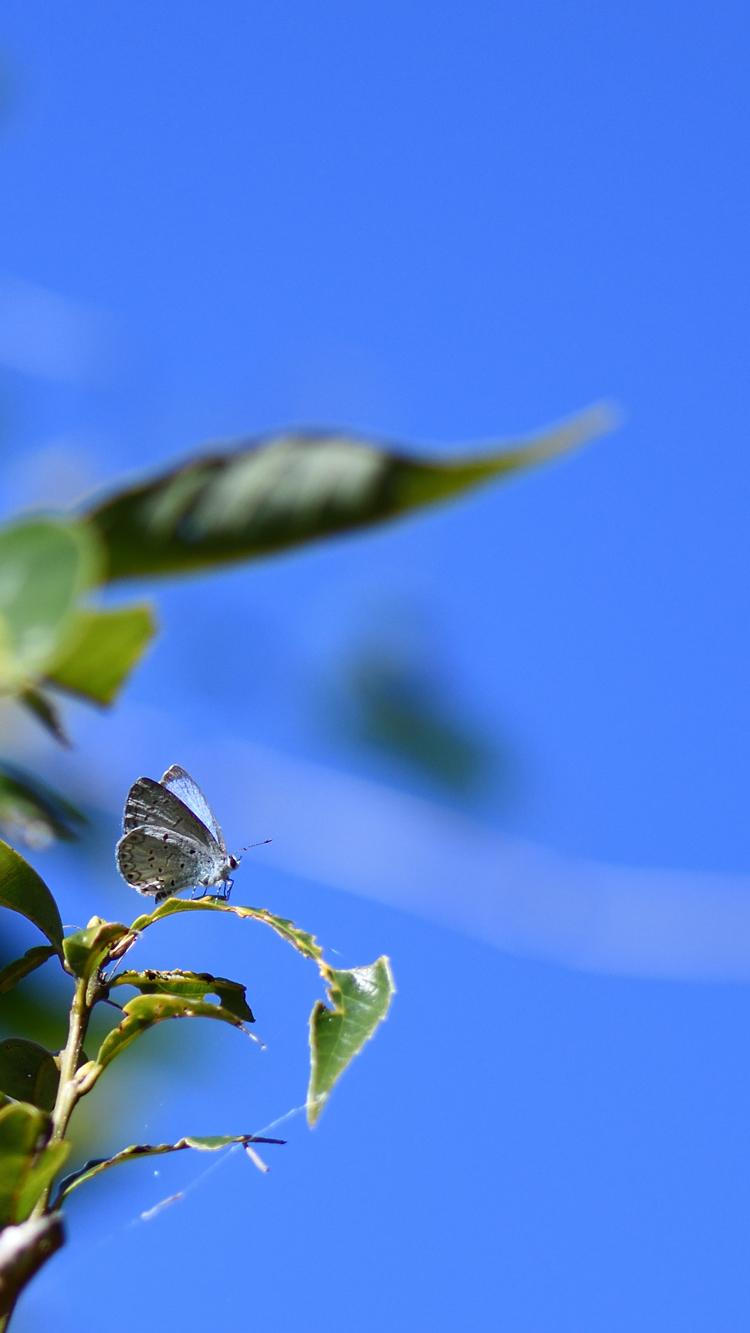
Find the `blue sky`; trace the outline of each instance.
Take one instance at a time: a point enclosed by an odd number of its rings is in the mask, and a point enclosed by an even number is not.
[[[10,1],[0,24],[9,93],[1,143],[0,312],[36,292],[68,352],[13,365],[0,322],[1,477],[4,507],[106,480],[215,440],[296,424],[347,426],[437,451],[536,429],[606,395],[623,404],[623,428],[562,465],[389,529],[158,593],[164,635],[128,691],[121,716],[153,719],[151,740],[132,756],[139,771],[185,760],[166,746],[238,738],[431,798],[435,790],[403,766],[343,740],[322,701],[344,694],[343,664],[387,624],[404,625],[455,714],[514,759],[512,795],[492,786],[461,808],[478,820],[563,855],[628,866],[742,874],[749,871],[747,420],[748,12],[739,3],[517,4],[166,3]],[[145,1330],[196,1313],[274,1332],[356,1318],[359,1328],[513,1330],[745,1330],[748,1295],[747,987],[594,975],[508,954],[397,910],[265,867],[257,860],[236,891],[293,915],[353,963],[390,953],[400,991],[388,1024],[342,1084],[315,1135],[291,1121],[290,1144],[267,1180],[231,1159],[154,1222],[129,1227],[132,1218],[203,1171],[179,1154],[156,1183],[140,1165],[71,1209],[71,1241],[19,1315],[19,1333],[48,1324],[54,1298],[89,1283],[97,1298],[69,1327],[93,1330],[110,1276],[123,1259],[140,1273],[127,1302]],[[249,997],[278,1048],[256,1086],[226,1033],[176,1099],[147,1087],[123,1133],[219,1132],[216,1116],[230,1108],[240,1133],[296,1106],[304,1089],[304,1021],[316,987],[265,942],[257,956],[213,928],[199,939],[175,930],[180,964],[258,980]],[[107,722],[94,734],[81,723],[83,759],[103,763]],[[60,864],[62,895],[78,911],[70,867]],[[129,911],[110,871],[107,911]],[[211,766],[198,775],[212,798]]]

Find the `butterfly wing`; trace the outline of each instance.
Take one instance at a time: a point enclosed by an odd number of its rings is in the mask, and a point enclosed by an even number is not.
[[[118,869],[125,880],[141,894],[156,896],[158,900],[200,885],[208,888],[222,881],[223,858],[217,849],[180,832],[153,825],[132,828],[118,842],[116,850]]]
[[[186,771],[178,765],[173,765],[163,775],[159,785],[172,794],[193,813],[210,832],[222,850],[226,853],[226,846],[221,829],[206,799],[198,786]]]
[[[176,832],[210,845],[216,841],[212,832],[196,814],[176,795],[152,779],[143,776],[133,784],[127,796],[123,819],[123,828],[126,833],[138,827],[160,825],[165,830]]]

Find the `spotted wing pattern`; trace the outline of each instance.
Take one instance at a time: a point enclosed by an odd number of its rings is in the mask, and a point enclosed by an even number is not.
[[[162,776],[160,785],[172,794],[188,807],[211,833],[222,850],[226,851],[226,846],[221,829],[206,799],[198,786],[186,771],[178,765],[173,765]]]
[[[224,859],[191,837],[176,831],[168,831],[160,827],[146,825],[129,830],[118,842],[116,852],[118,867],[124,879],[141,894],[155,896],[158,901],[196,886],[210,888],[223,882]]]

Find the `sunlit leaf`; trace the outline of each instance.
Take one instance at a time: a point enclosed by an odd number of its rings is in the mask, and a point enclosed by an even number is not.
[[[307,1101],[307,1118],[311,1125],[316,1122],[335,1083],[351,1060],[374,1033],[378,1025],[386,1016],[395,988],[387,957],[381,957],[373,965],[346,970],[320,969],[330,982],[328,997],[333,1007],[329,1009],[320,1001],[315,1002],[310,1021],[311,1073]]]
[[[255,1022],[254,1017],[246,1001],[246,987],[238,983],[206,973],[198,973],[175,970],[169,972],[146,970],[141,972],[129,971],[119,973],[111,984],[115,987],[123,985],[133,986],[144,994],[168,994],[199,1000],[210,994],[216,994],[223,1008],[243,1022]]]
[[[81,611],[78,615],[79,632],[65,655],[58,659],[45,674],[52,683],[98,704],[107,705],[111,704],[156,631],[152,610],[147,604],[123,608]]]
[[[109,1168],[127,1161],[189,1149],[195,1149],[201,1151],[215,1151],[234,1144],[240,1144],[246,1147],[255,1143],[283,1145],[283,1140],[252,1135],[241,1135],[235,1136],[226,1135],[222,1136],[186,1136],[173,1144],[147,1145],[133,1145],[106,1159],[96,1159],[89,1162],[79,1171],[61,1180],[55,1204],[57,1208],[71,1191]]]
[[[99,570],[99,551],[95,536],[85,524],[44,518],[16,522],[0,530],[0,687],[12,692],[41,675],[75,633],[75,604],[82,591],[95,581]]]
[[[79,828],[88,822],[84,814],[59,794],[31,775],[11,764],[0,762],[0,826],[8,837],[18,836],[33,850],[43,849],[56,839],[71,841],[79,837]]]
[[[57,952],[56,947],[51,946],[35,946],[31,948],[21,957],[5,965],[0,971],[0,995],[9,990],[25,977],[42,965]]]
[[[94,1063],[103,1069],[144,1031],[158,1023],[169,1019],[203,1017],[221,1020],[241,1029],[244,1025],[237,1016],[219,1005],[180,997],[175,995],[141,994],[124,1005],[124,1016],[120,1024],[106,1036]]]
[[[35,1157],[44,1146],[50,1131],[49,1116],[32,1105],[13,1101],[0,1110],[0,1227],[21,1220],[18,1216],[18,1204],[25,1183],[34,1164]]]
[[[108,579],[166,574],[265,555],[276,550],[392,518],[412,508],[448,498],[493,479],[507,477],[565,453],[613,426],[613,413],[600,405],[526,443],[511,442],[476,456],[463,455],[433,459],[412,457],[382,444],[344,434],[293,433],[240,445],[236,450],[199,457],[142,484],[114,494],[88,513],[108,550]]]
[[[103,921],[99,918],[93,918],[86,928],[66,937],[63,942],[64,955],[69,969],[76,977],[88,979],[109,954],[111,946],[121,941],[130,934],[128,928],[120,923]]]
[[[221,897],[207,897],[186,900],[173,897],[160,904],[152,913],[138,917],[129,928],[134,932],[141,931],[150,925],[169,916],[186,911],[220,911],[246,919],[255,919],[269,926],[304,956],[318,962],[322,959],[322,950],[312,935],[297,928],[292,921],[274,915],[266,910],[240,905],[228,904]]]
[[[51,1111],[54,1106],[59,1080],[59,1069],[51,1053],[35,1042],[16,1037],[11,1037],[0,1041],[0,1090],[15,1099],[35,1106],[44,1111]]]
[[[25,916],[45,934],[62,958],[62,923],[57,905],[51,893],[41,878],[22,856],[7,844],[0,840],[0,906],[9,908]]]

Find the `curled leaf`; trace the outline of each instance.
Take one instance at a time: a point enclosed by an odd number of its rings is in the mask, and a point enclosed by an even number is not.
[[[68,969],[76,977],[87,979],[92,976],[96,968],[101,966],[108,957],[113,946],[124,940],[130,933],[127,927],[121,923],[104,921],[94,917],[87,927],[66,937],[63,942],[63,948]]]
[[[241,1135],[235,1136],[226,1135],[204,1137],[186,1136],[173,1144],[150,1145],[146,1144],[132,1145],[107,1159],[95,1159],[87,1162],[82,1169],[64,1178],[60,1183],[57,1197],[54,1206],[59,1207],[65,1197],[74,1189],[108,1169],[124,1162],[179,1151],[190,1148],[202,1151],[214,1151],[235,1144],[241,1144],[245,1147],[254,1143],[284,1145],[283,1140],[252,1135]]]
[[[219,1005],[172,995],[143,994],[136,997],[124,1006],[124,1016],[120,1024],[107,1035],[94,1062],[99,1070],[104,1068],[145,1030],[166,1019],[203,1017],[218,1019],[244,1030],[242,1020]]]

